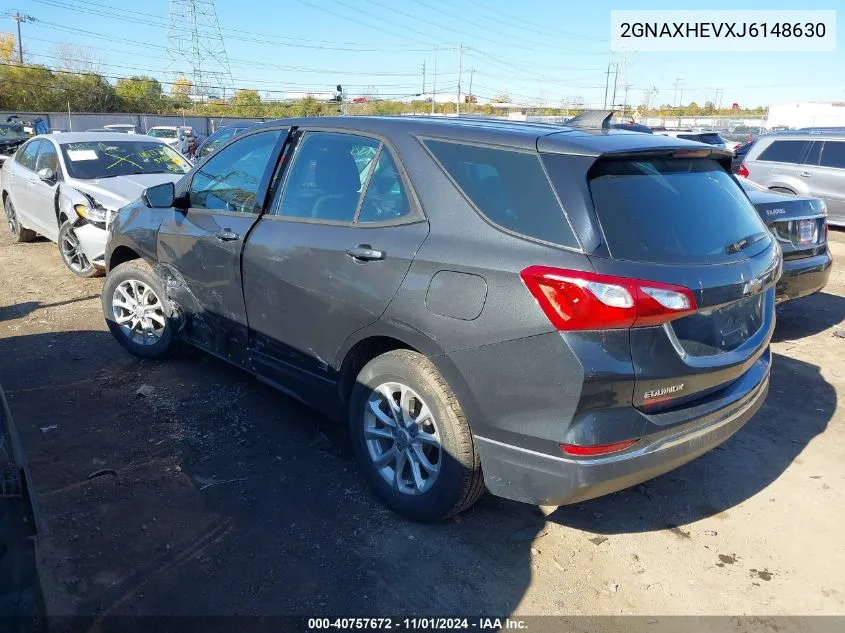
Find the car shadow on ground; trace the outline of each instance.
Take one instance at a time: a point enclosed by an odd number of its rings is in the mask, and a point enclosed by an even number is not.
[[[546,517],[536,508],[487,496],[457,519],[430,525],[410,523],[385,508],[367,489],[355,463],[344,428],[223,362],[199,352],[178,352],[167,362],[142,361],[127,355],[105,331],[81,331],[0,338],[0,374],[29,456],[34,483],[48,527],[41,559],[50,579],[45,588],[47,607],[79,615],[309,615],[438,614],[477,613],[505,617],[519,605],[532,579],[532,542],[552,522],[591,533],[608,534],[675,529],[707,516],[722,515],[778,478],[813,438],[823,432],[835,409],[835,392],[813,365],[776,355],[767,405],[727,443],[682,468],[627,491],[560,509]],[[803,406],[812,393],[813,407]]]
[[[814,295],[786,302],[777,307],[777,325],[773,338],[773,342],[804,338],[841,324],[845,315],[845,298],[822,291]]]
[[[178,351],[168,362],[141,361],[126,354],[107,332],[81,331],[0,338],[0,374],[29,456],[35,487],[48,528],[41,557],[48,611],[99,617],[117,614],[216,615],[242,614],[263,615],[482,614],[505,617],[517,607],[532,579],[532,541],[546,522],[537,509],[487,497],[459,518],[436,524],[412,524],[385,508],[368,490],[354,460],[345,428],[257,381],[253,377],[203,353]]]
[[[836,390],[822,376],[817,366],[774,353],[769,395],[762,409],[741,429],[724,444],[684,466],[633,488],[571,506],[562,506],[549,516],[549,520],[570,527],[605,534],[629,533],[673,529],[712,516],[725,519],[732,508],[764,490],[786,470],[812,440],[824,432],[836,409]]]
[[[62,301],[50,303],[43,303],[39,301],[26,302],[8,306],[0,306],[0,322],[25,317],[38,310],[47,308],[58,307],[89,300],[99,298],[99,295],[94,294]]]

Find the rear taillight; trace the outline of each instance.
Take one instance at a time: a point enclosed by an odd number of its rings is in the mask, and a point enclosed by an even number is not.
[[[521,272],[521,278],[555,328],[562,331],[581,330],[622,329],[658,325],[689,314],[696,311],[695,298],[690,290],[684,287],[657,282],[542,266],[531,266]]]
[[[740,165],[737,171],[737,175],[744,178],[748,178],[750,176],[750,172],[744,164],[740,164]]]
[[[579,456],[593,456],[604,455],[621,451],[626,449],[637,443],[638,439],[633,439],[605,445],[585,445],[561,444],[560,447],[564,454]]]

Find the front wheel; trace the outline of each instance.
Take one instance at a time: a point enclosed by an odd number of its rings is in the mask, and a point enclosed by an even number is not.
[[[79,277],[86,278],[94,277],[100,274],[99,269],[94,266],[88,258],[81,246],[72,221],[66,220],[60,228],[58,238],[58,244],[61,257],[64,264],[73,274]]]
[[[166,355],[170,349],[175,328],[172,309],[161,284],[151,267],[141,260],[133,260],[119,265],[110,271],[105,281],[102,293],[102,303],[105,319],[112,334],[125,349],[134,355],[145,358],[160,358]]]
[[[366,478],[377,495],[391,508],[410,519],[420,521],[437,521],[461,512],[476,502],[485,489],[479,460],[469,426],[454,395],[433,364],[424,356],[408,350],[394,350],[371,360],[359,373],[350,398],[350,427],[353,447]]]

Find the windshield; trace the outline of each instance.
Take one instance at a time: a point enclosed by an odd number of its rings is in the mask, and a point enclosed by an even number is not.
[[[0,138],[29,138],[25,131],[23,125],[11,124],[0,124]]]
[[[594,203],[611,255],[616,259],[662,263],[718,263],[736,251],[725,252],[727,247],[767,231],[752,205],[734,180],[716,161],[709,159],[649,159],[645,160],[600,160],[590,172],[590,185]]]
[[[153,128],[147,131],[147,135],[156,138],[177,138],[177,131],[174,129],[167,129]]]
[[[182,156],[164,144],[150,141],[92,141],[61,145],[68,173],[72,178],[83,179],[105,178],[124,175],[165,173],[180,174],[188,173],[191,166]]]

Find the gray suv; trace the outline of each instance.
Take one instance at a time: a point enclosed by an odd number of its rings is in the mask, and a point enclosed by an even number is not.
[[[845,226],[845,131],[809,131],[783,132],[761,136],[749,150],[737,173],[767,188],[781,192],[819,198],[825,202],[829,225]]]
[[[367,481],[388,506],[416,520],[437,520],[467,509],[485,491],[529,503],[561,505],[616,491],[671,470],[725,441],[758,411],[768,390],[776,283],[781,273],[781,250],[730,172],[731,153],[683,140],[624,131],[478,120],[394,117],[294,118],[261,124],[230,140],[177,183],[151,187],[112,222],[102,303],[106,322],[117,341],[134,355],[157,358],[180,338],[240,367],[286,393],[349,425],[353,446]]]

